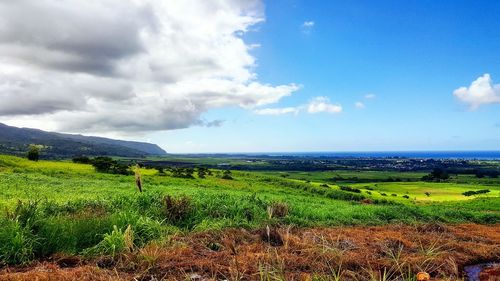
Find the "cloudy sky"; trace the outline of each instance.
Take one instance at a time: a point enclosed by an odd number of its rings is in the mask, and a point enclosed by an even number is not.
[[[423,150],[500,149],[500,18],[500,1],[453,1],[327,1],[278,0],[265,2],[242,0],[90,0],[86,1],[68,0],[0,0],[0,121],[10,125],[155,142],[170,152],[334,151],[373,150]]]

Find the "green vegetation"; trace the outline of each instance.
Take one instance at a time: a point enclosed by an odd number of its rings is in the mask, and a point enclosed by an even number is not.
[[[27,154],[27,158],[32,161],[38,161],[40,156],[40,148],[36,145],[29,145],[29,148]]]
[[[57,253],[113,256],[134,246],[140,247],[152,241],[165,241],[172,233],[223,229],[229,227],[253,229],[273,225],[317,226],[350,225],[374,225],[394,223],[444,222],[448,223],[469,222],[491,224],[500,222],[500,187],[496,185],[483,185],[448,182],[383,182],[344,184],[340,186],[331,182],[320,181],[327,172],[312,172],[307,184],[299,173],[287,172],[288,176],[282,177],[283,173],[231,171],[227,170],[195,169],[140,169],[141,193],[136,186],[136,177],[132,174],[121,175],[97,172],[93,165],[58,161],[41,161],[35,162],[11,156],[0,156],[0,208],[6,212],[0,218],[0,264],[22,264]],[[467,191],[487,190],[491,191],[471,197],[461,194]],[[373,177],[376,172],[356,173],[361,177]],[[422,175],[411,175],[416,179]]]
[[[465,196],[469,196],[476,195],[486,194],[492,192],[489,190],[486,189],[482,190],[472,191],[468,191],[461,193]]]

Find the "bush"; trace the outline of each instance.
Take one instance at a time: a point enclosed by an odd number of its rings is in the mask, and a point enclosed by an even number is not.
[[[352,188],[349,186],[340,186],[340,189],[344,191],[352,192],[357,193],[361,193],[361,190],[356,188]]]
[[[228,180],[232,180],[233,179],[232,174],[230,170],[225,170],[223,173],[221,178],[224,179]]]
[[[334,190],[330,190],[324,195],[327,197],[333,199],[341,200],[354,201],[360,201],[366,198],[363,195],[359,194],[351,193],[342,191]]]
[[[485,190],[469,191],[468,191],[461,193],[465,196],[471,196],[476,195],[485,194],[490,192],[490,190],[485,189]]]

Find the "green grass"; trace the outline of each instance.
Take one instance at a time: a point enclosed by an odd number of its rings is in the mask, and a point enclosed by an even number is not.
[[[310,173],[309,178],[317,180],[308,184],[296,178],[304,176],[297,172],[287,178],[280,177],[280,173],[244,172],[233,171],[234,180],[221,179],[218,171],[204,179],[187,179],[175,178],[170,175],[159,175],[156,170],[141,170],[145,192],[139,193],[136,189],[133,176],[114,175],[98,173],[89,165],[50,161],[31,162],[20,158],[0,155],[0,208],[5,211],[0,220],[0,264],[20,264],[59,252],[74,254],[106,254],[113,255],[118,251],[126,249],[127,241],[131,239],[136,246],[142,246],[153,240],[168,239],[169,235],[178,232],[216,230],[229,227],[260,228],[268,224],[292,224],[298,226],[373,225],[392,223],[414,223],[434,221],[450,223],[460,222],[493,223],[500,222],[499,186],[481,186],[473,184],[404,182],[348,184],[363,190],[361,194],[339,190],[338,186],[321,187],[321,180],[330,175],[322,172]],[[282,218],[268,218],[267,209],[274,202],[283,202],[290,208],[289,214]],[[167,211],[164,202],[167,195],[187,200],[174,208],[175,217]],[[462,191],[482,189],[486,187],[493,191],[487,197],[473,198],[460,195]],[[370,178],[388,176],[372,172],[355,173],[360,177]],[[398,197],[381,196],[378,192],[397,193]],[[364,198],[369,198],[376,204],[364,204],[359,201]],[[400,198],[404,193],[412,196],[417,201]],[[417,175],[408,174],[403,176],[417,179]],[[431,197],[422,194],[430,189]],[[369,196],[367,186],[373,189]]]
[[[333,182],[333,178],[337,177],[341,177],[347,179],[352,178],[356,178],[359,180],[370,180],[374,181],[383,180],[390,178],[416,181],[422,178],[422,177],[428,173],[420,172],[405,172],[383,171],[357,171],[335,170],[332,171],[310,172],[299,172],[295,171],[285,172],[264,172],[264,174],[284,176],[293,179],[315,181],[329,182]]]
[[[443,182],[438,183],[432,182],[381,182],[383,183],[361,184],[352,184],[351,187],[358,188],[364,191],[371,191],[374,198],[381,198],[380,193],[384,193],[391,197],[393,193],[397,195],[396,197],[401,197],[405,195],[418,202],[452,201],[469,200],[472,198],[463,195],[462,193],[471,190],[475,191],[483,189],[489,189],[491,192],[480,197],[500,197],[500,186],[485,185],[477,184],[462,184]],[[427,192],[430,196],[426,195]]]

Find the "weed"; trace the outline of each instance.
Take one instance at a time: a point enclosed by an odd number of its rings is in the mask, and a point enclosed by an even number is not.
[[[82,252],[86,256],[96,256],[100,255],[109,256],[114,259],[123,252],[129,252],[133,250],[134,246],[133,242],[134,238],[134,233],[130,225],[123,231],[115,225],[112,232],[104,235],[103,240],[93,247],[87,249]]]

